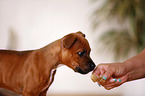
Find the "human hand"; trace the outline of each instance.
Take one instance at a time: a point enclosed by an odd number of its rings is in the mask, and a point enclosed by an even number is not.
[[[91,77],[94,82],[96,78],[96,80],[100,86],[101,84],[105,89],[109,90],[115,87],[119,86],[125,82],[127,81],[128,77],[127,68],[126,70],[125,63],[108,63],[104,64],[99,64],[95,69],[92,74],[92,77]],[[94,77],[95,75],[97,77]],[[94,81],[93,79],[94,78]]]

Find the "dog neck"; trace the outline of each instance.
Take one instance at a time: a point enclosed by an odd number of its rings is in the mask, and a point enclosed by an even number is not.
[[[40,51],[44,51],[40,53],[44,53],[44,60],[45,58],[47,68],[50,68],[52,71],[52,69],[56,69],[59,64],[60,66],[61,62],[60,57],[61,51],[61,47],[60,40],[56,40],[58,41],[55,41],[48,45],[40,49]]]

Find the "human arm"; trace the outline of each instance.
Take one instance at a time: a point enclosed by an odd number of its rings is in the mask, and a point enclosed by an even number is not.
[[[124,83],[130,81],[143,78],[145,77],[145,50],[142,51],[142,52],[135,56],[123,62],[116,63],[112,63],[100,64],[97,66],[93,72],[93,76],[94,75],[98,77],[103,77],[103,76],[107,78],[105,82],[97,82],[101,85],[107,89],[108,89],[108,90],[113,88],[119,86]]]

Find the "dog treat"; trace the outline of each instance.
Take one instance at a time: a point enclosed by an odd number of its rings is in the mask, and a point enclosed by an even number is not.
[[[93,82],[97,82],[100,81],[101,78],[98,78],[95,74],[94,76],[92,73],[91,78]]]
[[[101,78],[100,81],[102,83],[106,82],[106,80],[104,78],[100,77]]]
[[[92,74],[91,77],[92,81],[95,82],[99,82],[104,83],[105,81],[106,80],[101,77],[97,77],[97,76]]]

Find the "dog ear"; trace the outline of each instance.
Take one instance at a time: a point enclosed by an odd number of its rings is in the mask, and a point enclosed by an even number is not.
[[[85,34],[80,31],[76,32],[80,34],[83,36],[84,38],[85,36]]]
[[[63,38],[62,43],[64,48],[69,48],[74,44],[77,39],[78,38],[74,35],[72,34],[68,34],[70,35],[67,35]]]

